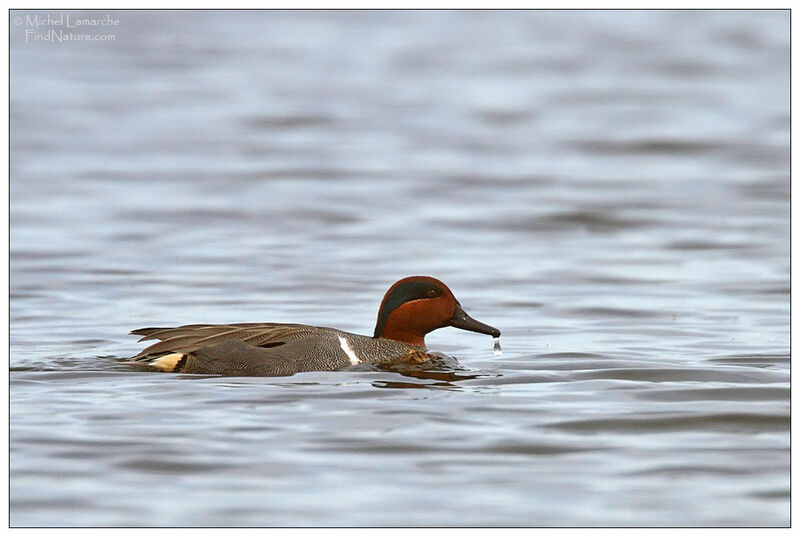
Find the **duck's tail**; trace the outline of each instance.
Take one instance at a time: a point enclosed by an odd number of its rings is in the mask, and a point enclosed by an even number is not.
[[[178,372],[182,370],[186,361],[187,355],[182,353],[174,352],[155,356],[151,355],[135,357],[130,359],[129,363],[141,365],[145,365],[154,369],[167,372]]]

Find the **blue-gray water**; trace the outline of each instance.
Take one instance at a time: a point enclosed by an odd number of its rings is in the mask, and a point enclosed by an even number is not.
[[[57,43],[37,39],[27,11],[11,13],[11,355],[10,359],[11,525],[32,525],[727,525],[784,526],[789,524],[789,12],[110,12],[119,25],[79,31],[115,40]],[[411,274],[429,274],[445,280],[470,314],[503,330],[503,355],[493,356],[490,337],[448,328],[429,335],[428,347],[457,357],[467,371],[414,376],[382,371],[310,372],[282,378],[228,378],[136,372],[120,362],[142,348],[126,332],[143,326],[246,321],[305,322],[371,334],[380,298],[392,282]],[[107,15],[71,13],[73,19]]]

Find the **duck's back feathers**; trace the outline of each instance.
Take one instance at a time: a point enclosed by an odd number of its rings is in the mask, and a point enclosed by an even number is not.
[[[134,357],[134,360],[147,359],[161,354],[172,353],[180,353],[184,354],[195,351],[203,347],[210,346],[226,341],[238,341],[253,347],[274,347],[285,343],[290,340],[304,337],[323,331],[334,331],[333,329],[296,324],[274,323],[243,323],[227,325],[188,325],[172,328],[151,327],[131,331],[135,335],[142,335],[141,341],[157,339],[161,341],[144,349]]]

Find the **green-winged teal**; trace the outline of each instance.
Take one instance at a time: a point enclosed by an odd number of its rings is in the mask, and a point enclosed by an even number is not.
[[[435,329],[450,326],[499,337],[500,330],[473,319],[467,314],[447,286],[437,279],[426,276],[413,276],[398,281],[388,290],[381,303],[373,338],[331,328],[294,324],[270,323],[249,323],[222,325],[189,325],[172,328],[141,328],[130,333],[142,336],[141,341],[157,339],[161,341],[144,349],[131,360],[163,371],[206,374],[254,376],[290,375],[300,371],[334,370],[362,363],[380,364],[423,363],[432,358],[425,347],[424,336]]]

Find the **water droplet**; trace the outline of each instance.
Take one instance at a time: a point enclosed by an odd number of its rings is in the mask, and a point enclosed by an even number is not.
[[[502,348],[500,345],[500,338],[495,336],[494,341],[493,353],[496,357],[502,354]]]

